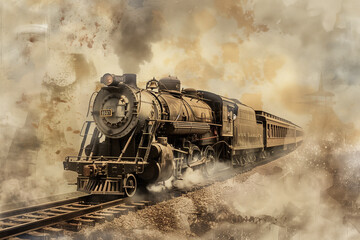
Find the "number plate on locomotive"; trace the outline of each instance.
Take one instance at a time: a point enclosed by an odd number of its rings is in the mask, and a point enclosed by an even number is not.
[[[101,109],[100,112],[100,117],[111,117],[112,115],[112,109]]]

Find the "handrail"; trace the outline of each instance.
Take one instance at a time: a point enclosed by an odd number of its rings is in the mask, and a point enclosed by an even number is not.
[[[96,92],[93,92],[89,100],[87,113],[86,116],[87,118],[89,116],[90,108],[91,103],[94,95],[98,93],[99,92],[94,91]]]
[[[128,147],[128,146],[130,143],[137,129],[137,126],[133,131],[131,135],[128,139],[123,149],[122,150],[121,154],[119,156],[117,161],[121,161],[122,158],[124,153],[125,153]]]

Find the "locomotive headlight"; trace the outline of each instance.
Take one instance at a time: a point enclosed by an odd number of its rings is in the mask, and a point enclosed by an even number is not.
[[[106,85],[107,86],[109,86],[113,84],[114,82],[114,76],[108,73],[107,73],[102,76],[104,77],[101,77],[100,82]]]

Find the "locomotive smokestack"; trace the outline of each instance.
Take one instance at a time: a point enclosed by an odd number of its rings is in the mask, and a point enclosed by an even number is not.
[[[131,86],[137,87],[136,76],[136,74],[132,74],[128,73],[127,74],[123,74],[124,79],[124,83],[128,84],[129,85],[133,85]]]
[[[116,75],[108,73],[105,73],[102,78],[101,76],[100,82],[106,85],[107,86],[118,86],[120,82],[121,83],[124,83],[130,85],[134,87],[137,87],[136,78],[136,74],[130,74]]]

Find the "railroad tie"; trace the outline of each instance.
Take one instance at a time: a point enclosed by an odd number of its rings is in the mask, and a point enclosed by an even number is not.
[[[60,207],[59,210],[69,211],[80,210],[84,208],[85,207],[81,207],[67,206],[63,206],[65,207]]]
[[[50,234],[46,233],[43,233],[35,231],[30,231],[32,232],[29,232],[19,236],[21,238],[28,238],[32,240],[40,239],[42,240],[46,240],[50,239]]]
[[[124,214],[123,213],[123,212],[115,210],[107,209],[105,210],[102,211],[102,212],[107,214],[111,214],[116,218]]]
[[[42,211],[34,213],[34,215],[36,215],[42,218],[48,217],[52,217],[58,215],[58,214],[51,212],[47,210],[43,211]]]
[[[48,233],[53,236],[60,236],[64,234],[64,230],[59,228],[50,227],[47,227],[43,228],[40,230],[46,233]]]
[[[92,215],[94,214],[90,214],[83,216],[80,218],[92,220],[96,222],[97,223],[104,223],[106,221],[105,217],[97,216]]]
[[[66,230],[76,232],[80,231],[82,228],[82,226],[81,222],[76,223],[66,222],[63,222],[56,224],[56,227],[59,227]]]
[[[49,209],[48,212],[52,213],[63,214],[71,212],[70,210],[66,210],[54,209]]]
[[[122,215],[123,215],[128,213],[128,209],[127,208],[123,208],[119,206],[115,206],[117,207],[113,207],[106,210],[117,212],[119,212],[121,216]]]
[[[10,222],[0,221],[0,228],[8,228],[13,226],[17,226],[18,224]]]
[[[79,217],[81,218],[76,218],[68,221],[66,222],[73,223],[80,223],[85,226],[95,226],[95,221],[90,219],[83,218]]]
[[[28,218],[14,217],[10,217],[6,219],[12,220],[10,221],[12,222],[21,223],[25,223],[32,222],[35,220],[33,219]]]
[[[114,215],[110,213],[98,212],[91,214],[94,216],[104,217],[106,220],[106,221],[110,221],[114,220]]]
[[[141,203],[145,205],[145,206],[149,206],[154,204],[154,202],[150,201],[142,200],[144,201],[139,201],[139,203]]]
[[[129,205],[121,204],[117,207],[127,209],[129,211],[135,211],[137,209],[136,206],[132,205]]]
[[[23,216],[29,219],[36,220],[43,219],[43,217],[38,215],[30,214],[24,214]]]
[[[140,202],[134,202],[129,204],[131,205],[129,206],[135,206],[137,210],[138,209],[144,209],[145,208],[145,204]]]
[[[89,206],[89,205],[77,203],[71,203],[73,204],[68,204],[72,207],[81,208],[85,208]]]

